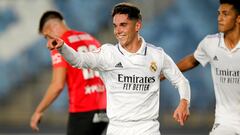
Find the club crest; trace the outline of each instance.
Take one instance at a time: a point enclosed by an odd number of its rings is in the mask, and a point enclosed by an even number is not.
[[[156,62],[151,62],[150,67],[150,71],[155,72],[156,72],[158,67],[157,66]]]

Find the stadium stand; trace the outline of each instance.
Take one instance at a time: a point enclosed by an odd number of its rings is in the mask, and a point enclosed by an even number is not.
[[[193,52],[202,38],[209,33],[215,33],[217,30],[215,19],[217,14],[216,13],[217,4],[211,1],[200,1],[183,0],[179,1],[175,1],[165,12],[161,13],[154,17],[152,21],[148,22],[143,28],[142,33],[145,38],[149,40],[163,48],[174,60],[176,62],[188,54]],[[199,68],[190,73],[185,73],[188,79],[191,80],[192,94],[192,108],[200,111],[205,110],[214,104],[212,84],[211,78],[203,69]],[[172,89],[175,89],[168,84],[168,82],[162,82],[162,97],[168,101],[163,101],[162,107],[163,106],[170,108],[177,105],[177,101],[178,97]],[[176,98],[176,100],[172,100],[171,98],[165,98],[163,97],[169,97]],[[208,69],[207,72],[211,72]],[[197,79],[196,76],[200,76]],[[204,98],[206,100],[201,100]],[[167,103],[169,104],[163,104]]]

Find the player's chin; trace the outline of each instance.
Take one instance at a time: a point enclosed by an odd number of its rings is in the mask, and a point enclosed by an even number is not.
[[[226,30],[222,27],[224,26],[219,25],[218,27],[218,31],[224,33]]]
[[[220,28],[218,28],[218,31],[222,33],[226,32]]]
[[[123,37],[119,38],[118,36],[117,38],[118,42],[122,45],[124,45],[126,41]]]
[[[118,40],[121,45],[124,46],[127,44],[127,41],[122,39],[120,40]]]

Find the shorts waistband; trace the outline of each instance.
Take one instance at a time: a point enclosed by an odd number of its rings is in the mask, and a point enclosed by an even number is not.
[[[150,120],[136,120],[126,121],[114,120],[110,120],[110,122],[109,123],[114,126],[118,126],[129,127],[138,125],[145,124],[150,122],[151,123],[159,123],[159,121],[154,119]]]

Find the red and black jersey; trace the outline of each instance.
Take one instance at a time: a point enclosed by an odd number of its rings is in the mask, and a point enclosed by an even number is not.
[[[90,69],[79,69],[75,68],[68,64],[57,50],[53,50],[52,52],[51,50],[52,62],[53,68],[63,67],[67,68],[67,80],[69,99],[69,112],[73,113],[74,112],[83,112],[101,109],[106,109],[106,92],[104,84],[100,76],[98,71],[94,71]],[[63,34],[61,38],[71,47],[75,50],[79,52],[82,51],[92,51],[99,47],[100,47],[100,43],[94,38],[90,35],[88,33],[75,31],[73,30],[69,30]]]

